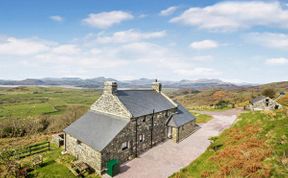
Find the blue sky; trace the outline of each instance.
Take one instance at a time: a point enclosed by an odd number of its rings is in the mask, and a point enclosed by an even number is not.
[[[31,0],[22,1],[16,0],[0,0],[0,79],[15,79],[57,77],[72,77],[91,78],[100,76],[111,77],[122,80],[140,78],[158,78],[162,80],[178,80],[185,79],[194,80],[204,78],[217,78],[232,82],[242,82],[261,83],[288,80],[288,0],[278,1],[194,1],[164,0],[155,1],[143,0],[139,1],[125,0],[121,1],[71,0],[51,0],[47,1]]]

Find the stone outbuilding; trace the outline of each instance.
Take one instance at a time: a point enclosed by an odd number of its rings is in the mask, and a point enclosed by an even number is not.
[[[249,106],[250,110],[254,111],[265,110],[274,110],[281,109],[282,107],[282,105],[278,103],[274,100],[268,97],[264,96],[259,96],[255,98],[250,101],[250,105]]]
[[[176,142],[183,140],[195,131],[199,127],[195,124],[196,118],[192,115],[181,105],[173,101],[162,93],[162,84],[156,81],[152,85],[152,89],[138,89],[124,90],[118,89],[116,82],[106,81],[104,85],[103,95],[92,105],[89,111],[80,118],[64,129],[65,135],[64,139],[65,151],[73,155],[78,159],[90,165],[96,172],[101,174],[106,168],[106,164],[109,160],[116,159],[123,163],[134,158],[156,145],[168,139],[172,139]]]

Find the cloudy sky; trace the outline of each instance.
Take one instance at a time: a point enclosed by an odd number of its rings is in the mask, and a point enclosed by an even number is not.
[[[262,83],[276,81],[288,80],[288,0],[274,1],[233,1],[195,0],[191,1],[177,0],[107,0],[103,1],[89,0],[51,0],[47,1],[31,0],[0,0],[0,79],[15,79],[57,77],[73,77],[90,78],[102,76],[118,79],[155,78],[162,80],[169,80],[215,78],[233,82],[241,82]]]

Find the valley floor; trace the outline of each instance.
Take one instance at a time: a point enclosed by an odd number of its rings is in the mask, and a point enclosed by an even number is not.
[[[184,140],[178,144],[175,143],[170,140],[162,144],[155,147],[143,154],[137,158],[130,161],[120,166],[121,173],[114,177],[120,178],[125,177],[141,178],[145,177],[154,178],[165,178],[169,176],[175,172],[186,166],[204,152],[210,144],[209,138],[213,136],[217,136],[222,131],[226,128],[230,127],[235,120],[240,111],[235,109],[230,111],[215,112],[211,113],[213,119],[208,122],[204,124],[200,124],[200,129]],[[110,177],[105,175],[102,177]]]

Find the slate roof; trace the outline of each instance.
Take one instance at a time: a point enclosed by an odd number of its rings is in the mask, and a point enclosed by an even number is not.
[[[154,109],[154,112],[158,112],[170,109],[177,107],[176,106],[160,93],[157,92],[153,90],[118,90],[116,95],[117,95],[119,99],[133,116],[133,117],[137,117],[149,114],[152,114]]]
[[[79,119],[72,123],[71,125],[64,129],[64,132],[70,135],[84,143],[99,151],[103,150],[113,139],[124,127],[128,124],[129,120],[125,119],[115,116],[98,112],[90,111],[89,111]]]
[[[189,111],[184,108],[185,107],[178,103],[177,103],[178,105],[177,112],[171,116],[170,120],[168,120],[168,126],[175,127],[179,127],[183,125],[196,119],[196,117],[192,115]]]
[[[252,102],[250,103],[255,103],[262,100],[266,98],[265,96],[258,96],[250,101]]]

